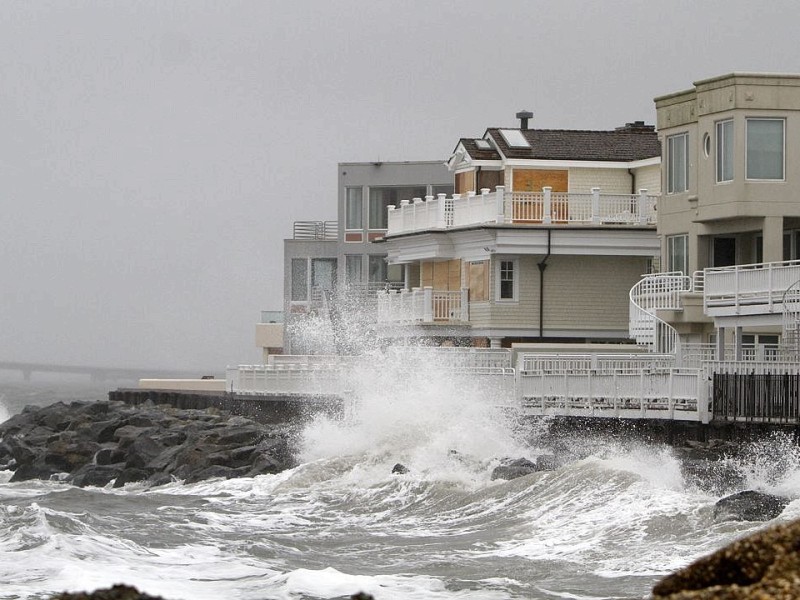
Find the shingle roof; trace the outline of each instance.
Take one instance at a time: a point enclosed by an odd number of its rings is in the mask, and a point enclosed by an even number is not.
[[[486,131],[507,158],[557,160],[630,161],[641,160],[661,156],[661,146],[655,131],[649,130],[630,131],[625,129],[610,131],[533,129],[519,130],[530,144],[530,148],[510,147],[500,132],[502,128],[490,128]],[[470,155],[476,158],[471,149],[465,145]],[[476,148],[477,152],[485,152]]]
[[[465,149],[469,155],[474,160],[498,160],[501,158],[494,146],[489,149],[482,149],[477,146],[475,138],[462,138],[459,142]]]

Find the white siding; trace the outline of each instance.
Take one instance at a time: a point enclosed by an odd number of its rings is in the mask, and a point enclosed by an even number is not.
[[[569,191],[575,193],[589,193],[593,187],[599,187],[601,192],[607,194],[626,194],[631,193],[632,188],[631,181],[631,177],[626,169],[579,168],[573,168],[569,170]]]
[[[635,170],[635,187],[634,189],[637,193],[639,189],[647,189],[649,194],[661,194],[661,170],[660,165],[651,165],[653,166],[642,167]]]

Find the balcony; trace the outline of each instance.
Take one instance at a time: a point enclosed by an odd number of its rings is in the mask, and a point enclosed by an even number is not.
[[[654,227],[656,220],[656,202],[659,196],[647,194],[647,190],[640,190],[639,194],[602,194],[599,187],[592,188],[591,193],[559,193],[546,186],[541,192],[507,192],[503,186],[498,186],[494,192],[484,188],[478,196],[473,191],[464,196],[455,193],[450,199],[443,194],[401,201],[400,206],[389,206],[387,236],[434,230],[442,230],[486,224],[514,224],[529,225],[533,224],[574,226],[579,225],[618,225]]]
[[[298,240],[336,240],[338,236],[338,221],[295,221],[293,228],[293,239]]]
[[[464,324],[469,321],[468,289],[457,291],[435,291],[430,287],[407,290],[398,290],[382,292],[377,295],[378,303],[377,322],[383,324]]]
[[[713,317],[740,315],[751,315],[785,313],[785,303],[796,304],[796,295],[789,291],[797,291],[795,286],[800,280],[800,260],[711,268],[704,269],[702,280],[705,313]]]

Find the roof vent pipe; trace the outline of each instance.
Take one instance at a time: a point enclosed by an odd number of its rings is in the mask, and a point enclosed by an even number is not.
[[[516,113],[516,118],[520,119],[520,130],[528,130],[528,120],[533,117],[533,113],[528,111],[524,110]]]

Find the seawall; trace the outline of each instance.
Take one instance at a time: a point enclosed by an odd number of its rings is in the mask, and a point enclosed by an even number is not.
[[[215,392],[139,389],[118,389],[108,392],[109,400],[122,402],[132,405],[138,405],[150,402],[154,404],[167,404],[179,409],[197,409],[202,410],[212,408],[228,411],[233,414],[246,417],[265,424],[274,424],[309,420],[320,413],[334,417],[340,417],[343,413],[343,401],[335,395],[306,396],[287,394],[263,395],[258,396],[223,392]]]

